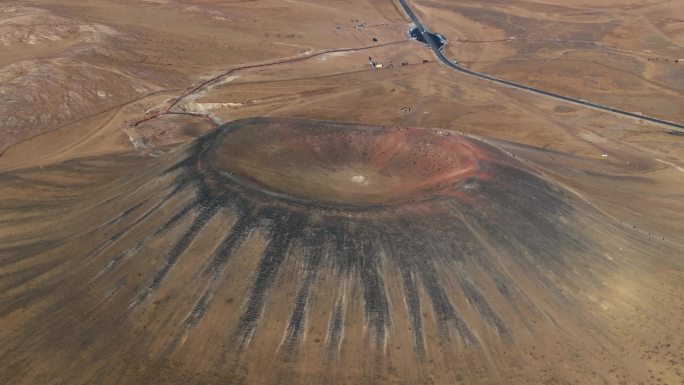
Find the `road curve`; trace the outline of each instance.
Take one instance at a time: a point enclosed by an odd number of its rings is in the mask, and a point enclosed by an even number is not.
[[[443,54],[438,44],[428,32],[430,32],[422,23],[409,4],[407,0],[398,0],[407,14],[416,26],[419,32],[430,47],[440,62],[449,67],[465,74],[519,89],[568,102],[601,110],[616,114],[648,121],[666,126],[684,133],[684,124],[656,118],[637,113],[622,110],[612,107],[599,104],[554,93],[522,84],[500,79],[484,73],[477,72],[461,66],[452,61]]]

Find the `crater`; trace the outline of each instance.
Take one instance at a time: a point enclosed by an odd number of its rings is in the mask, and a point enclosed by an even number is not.
[[[301,200],[349,205],[387,204],[428,199],[448,194],[477,172],[477,150],[467,138],[450,132],[429,129],[365,126],[314,121],[295,125],[280,123],[247,124],[228,129],[217,141],[211,151],[212,166],[224,176],[269,193]]]
[[[0,338],[11,353],[1,356],[6,367],[19,368],[7,378],[12,385],[25,379],[48,378],[50,366],[66,368],[87,344],[90,353],[77,369],[84,374],[82,383],[147,383],[159,373],[131,370],[127,357],[141,357],[140,365],[166,371],[167,357],[174,357],[174,367],[193,368],[195,356],[214,371],[205,378],[227,379],[229,384],[281,383],[280,378],[301,379],[301,383],[332,383],[343,373],[348,383],[369,383],[367,373],[393,374],[409,383],[425,383],[419,372],[445,373],[443,361],[432,364],[430,357],[457,357],[462,366],[445,368],[447,373],[467,373],[474,367],[494,383],[509,383],[498,376],[503,366],[536,365],[533,357],[496,353],[534,350],[551,357],[562,343],[568,362],[612,346],[620,353],[612,332],[600,333],[613,317],[585,300],[588,292],[617,304],[635,302],[635,297],[610,288],[616,274],[634,287],[648,288],[660,280],[675,282],[681,269],[666,258],[681,255],[681,250],[628,228],[536,169],[561,177],[596,174],[578,184],[615,185],[614,176],[600,174],[595,164],[570,155],[492,139],[484,140],[438,130],[373,127],[286,118],[253,118],[231,122],[155,158],[129,153],[84,157],[42,168],[18,170],[0,175],[0,229],[9,241],[1,244],[3,269]],[[49,362],[35,361],[45,349],[65,352]],[[166,383],[197,384],[183,377],[168,376]],[[400,352],[387,346],[401,346],[401,365],[389,366]],[[26,273],[26,260],[37,265],[35,274]],[[530,335],[557,336],[544,343]],[[420,203],[385,204],[419,199]],[[88,317],[74,318],[86,308]],[[593,376],[577,381],[591,384]],[[555,320],[563,320],[564,334]],[[450,384],[449,378],[434,383]]]

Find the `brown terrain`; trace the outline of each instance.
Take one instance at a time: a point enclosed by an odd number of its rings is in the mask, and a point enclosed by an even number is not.
[[[396,1],[385,1],[30,0],[2,2],[0,12],[0,384],[684,384],[684,130],[601,111],[510,88],[453,71],[440,63],[426,46],[409,38],[410,20]],[[684,124],[684,4],[676,1],[558,0],[487,2],[410,0],[425,25],[448,38],[443,53],[466,68],[569,96]]]

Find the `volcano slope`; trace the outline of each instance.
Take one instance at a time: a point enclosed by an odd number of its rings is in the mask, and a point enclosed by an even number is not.
[[[259,118],[232,122],[156,159],[129,154],[83,158],[40,169],[24,169],[1,175],[0,231],[3,236],[0,259],[0,384],[354,384],[555,383],[646,383],[681,379],[682,326],[668,318],[681,314],[681,244],[635,231],[538,170],[530,148],[515,157],[500,145],[442,130],[351,125],[316,121]],[[658,343],[666,335],[668,346],[644,359],[638,347]],[[664,281],[672,284],[670,292],[661,288]]]

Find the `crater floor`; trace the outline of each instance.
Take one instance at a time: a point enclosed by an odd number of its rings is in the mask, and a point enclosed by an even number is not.
[[[385,204],[421,200],[448,194],[478,174],[478,162],[485,154],[464,137],[444,131],[412,128],[397,128],[349,125],[311,121],[292,125],[272,123],[256,128],[250,125],[232,128],[218,139],[210,154],[213,167],[243,183],[253,183],[255,187],[292,199],[340,205],[364,205]]]

